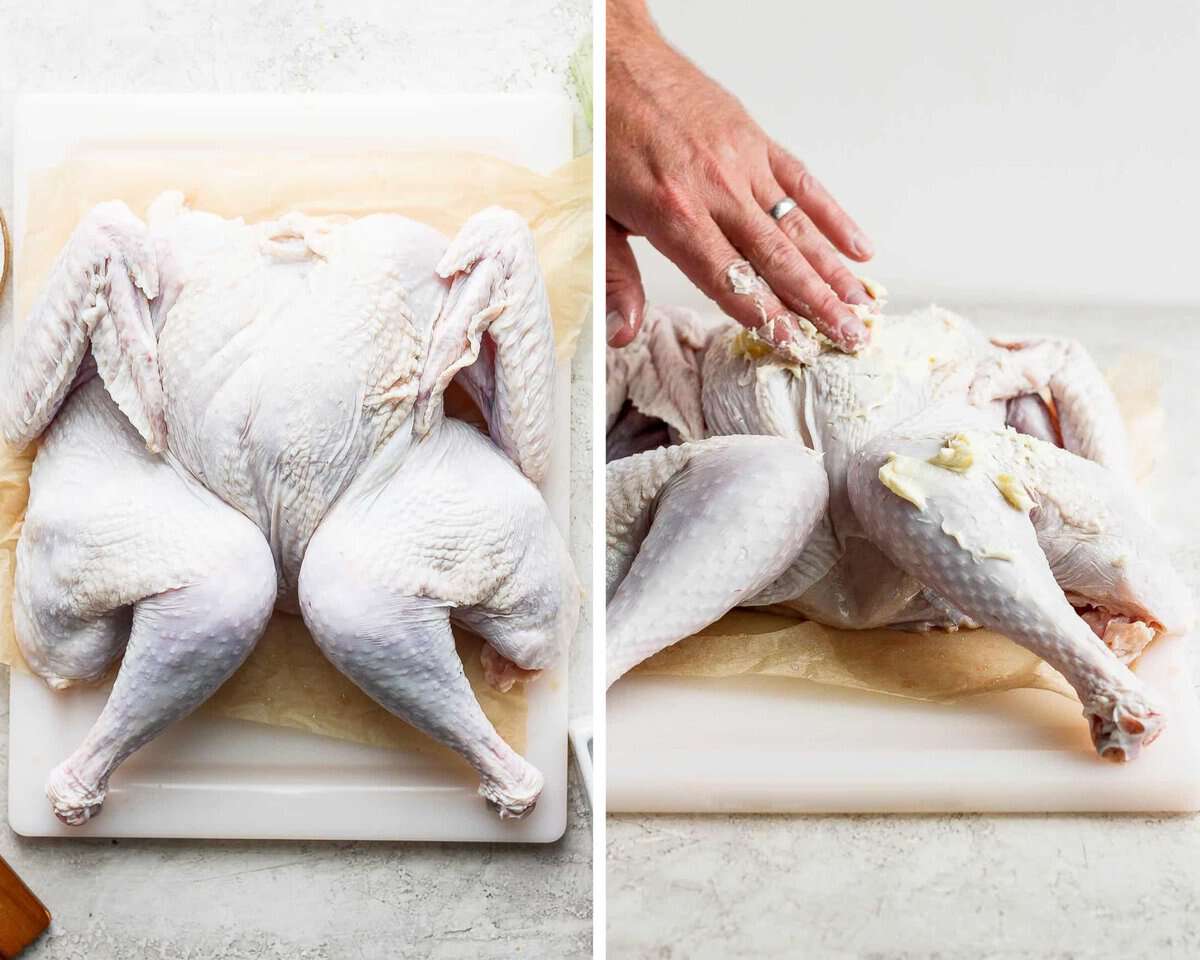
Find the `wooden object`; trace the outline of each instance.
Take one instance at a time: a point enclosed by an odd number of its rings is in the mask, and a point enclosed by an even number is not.
[[[6,862],[0,857],[0,960],[9,960],[17,956],[46,930],[50,921],[50,914]]]

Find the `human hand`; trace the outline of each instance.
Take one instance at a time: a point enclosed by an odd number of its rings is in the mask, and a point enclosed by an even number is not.
[[[869,329],[851,307],[872,307],[872,296],[837,253],[865,262],[873,253],[869,239],[800,162],[768,137],[748,115],[739,102],[664,42],[639,0],[607,0],[607,261],[606,290],[609,344],[621,347],[633,340],[641,324],[645,297],[628,236],[643,235],[726,313],[795,360],[810,358],[816,346],[800,329],[806,319],[842,350],[855,351],[868,343]],[[798,205],[776,221],[768,211],[786,196]]]

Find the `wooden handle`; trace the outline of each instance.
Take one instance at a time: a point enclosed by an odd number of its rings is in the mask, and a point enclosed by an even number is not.
[[[41,902],[36,898],[4,860],[0,857],[0,959],[12,960],[26,947],[39,937],[49,924],[51,916]]]

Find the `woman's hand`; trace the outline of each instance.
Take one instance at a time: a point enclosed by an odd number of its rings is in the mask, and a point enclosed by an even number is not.
[[[627,236],[642,235],[731,317],[752,329],[786,355],[801,356],[808,347],[798,324],[805,318],[842,350],[853,351],[867,344],[869,329],[848,305],[871,305],[872,297],[840,259],[838,252],[862,262],[874,253],[868,238],[800,162],[772,141],[747,114],[740,103],[664,42],[652,23],[641,0],[607,0],[607,330],[609,344],[621,347],[632,340],[641,324],[646,299]],[[794,199],[798,206],[776,221],[768,211],[785,196]]]

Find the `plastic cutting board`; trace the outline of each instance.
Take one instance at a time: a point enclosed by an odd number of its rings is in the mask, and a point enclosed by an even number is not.
[[[1133,762],[1122,766],[1102,761],[1094,754],[1079,703],[1046,691],[1025,690],[977,696],[952,704],[923,703],[778,677],[719,680],[628,676],[610,688],[607,704],[608,812],[792,812],[805,813],[1187,811],[1200,810],[1200,713],[1185,656],[1186,639],[1159,642],[1142,658],[1137,671],[1159,695],[1169,719],[1165,732]]]

